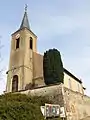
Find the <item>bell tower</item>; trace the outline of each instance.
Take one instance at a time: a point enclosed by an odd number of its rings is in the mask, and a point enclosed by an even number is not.
[[[37,40],[37,36],[31,31],[28,19],[27,11],[27,7],[26,5],[24,15],[19,29],[15,32],[12,34],[11,39],[11,49],[10,53],[9,68],[7,72],[7,79],[6,92],[16,92],[21,90],[25,90],[27,85],[31,83],[32,84],[33,80],[32,82],[33,76],[33,52],[37,52],[37,43],[36,45]]]

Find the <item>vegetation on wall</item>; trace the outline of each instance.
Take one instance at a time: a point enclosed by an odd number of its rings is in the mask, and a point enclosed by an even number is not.
[[[43,105],[45,105],[45,103],[49,103],[50,101],[43,97],[33,97],[22,94],[8,94],[0,96],[0,120],[44,120],[44,118],[40,110],[40,106]],[[49,119],[52,120],[60,120],[60,118],[51,118],[53,119]]]
[[[44,53],[43,62],[43,68],[44,80],[46,84],[46,85],[58,83],[60,82],[63,83],[64,75],[63,70],[64,72],[63,68],[63,64],[61,58],[60,52],[56,49],[50,49]]]

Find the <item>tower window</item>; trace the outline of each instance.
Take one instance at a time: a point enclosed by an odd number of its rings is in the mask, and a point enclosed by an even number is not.
[[[16,49],[20,47],[19,46],[20,38],[16,39]]]
[[[29,45],[30,49],[33,49],[33,41],[32,37],[30,37],[30,41]]]

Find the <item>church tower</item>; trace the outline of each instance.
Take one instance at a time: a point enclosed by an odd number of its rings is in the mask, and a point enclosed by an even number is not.
[[[16,92],[21,90],[25,90],[27,85],[31,83],[32,84],[33,80],[32,82],[33,76],[33,52],[37,52],[37,37],[31,30],[29,24],[27,12],[27,7],[26,5],[24,15],[22,20],[20,28],[15,32],[12,34],[11,43],[10,59],[9,62],[9,70],[7,72],[7,78],[6,93],[9,92]]]

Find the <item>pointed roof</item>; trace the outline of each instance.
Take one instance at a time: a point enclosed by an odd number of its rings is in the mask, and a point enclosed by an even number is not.
[[[25,10],[23,18],[21,24],[20,29],[25,28],[29,29],[30,31],[29,21],[28,21],[27,8],[27,4],[25,7]]]
[[[12,35],[16,33],[24,28],[27,28],[37,39],[37,37],[32,31],[30,28],[28,19],[27,10],[27,6],[26,4],[25,9],[25,10],[24,14],[20,27],[16,32],[12,33]]]

